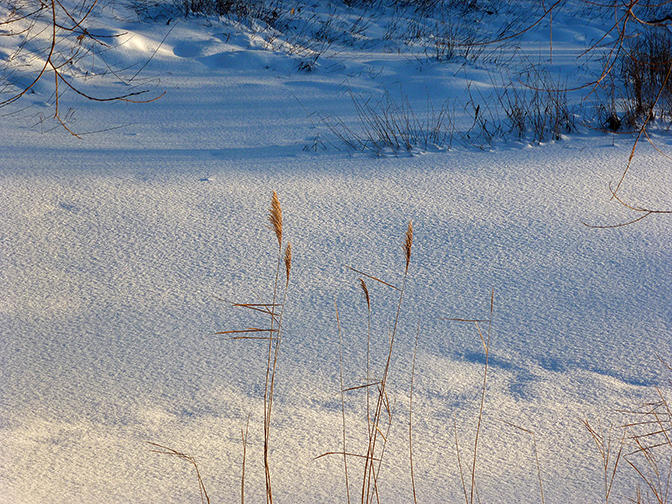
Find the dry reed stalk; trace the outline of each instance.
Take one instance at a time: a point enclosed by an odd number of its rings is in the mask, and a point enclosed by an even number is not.
[[[665,475],[661,474],[656,457],[651,448],[642,444],[641,440],[637,438],[634,443],[637,445],[637,452],[643,455],[648,467],[647,472],[631,461],[626,459],[628,463],[635,471],[654,497],[657,504],[665,504],[669,501],[667,497],[669,492],[670,478],[669,471],[665,482]]]
[[[417,495],[414,474],[413,451],[412,421],[413,399],[413,394],[416,360],[419,335],[420,323],[418,322],[413,358],[411,376],[411,381],[409,399],[409,452],[410,472],[414,503],[417,504]]]
[[[372,384],[370,372],[371,308],[371,301],[368,288],[364,280],[360,278],[360,286],[364,293],[367,305],[368,315],[366,379],[366,384],[362,386],[344,388],[342,373],[342,342],[338,306],[336,312],[339,340],[339,358],[341,377],[341,392],[343,424],[343,451],[325,453],[315,458],[320,458],[327,455],[342,455],[344,459],[348,503],[350,502],[347,457],[351,456],[364,458],[364,467],[361,491],[361,504],[367,504],[375,500],[380,504],[380,498],[378,486],[378,476],[380,472],[391,427],[394,407],[390,402],[386,387],[390,369],[393,349],[399,322],[402,304],[411,256],[413,237],[413,224],[409,222],[404,241],[404,254],[405,264],[402,288],[398,288],[393,285],[371,275],[364,273],[349,266],[347,268],[375,281],[399,291],[399,300],[393,326],[390,332],[387,356],[381,379]],[[345,419],[344,392],[367,387],[367,426],[368,444],[365,455],[348,453],[345,446],[346,436]],[[370,402],[370,386],[377,385],[377,399],[372,413]],[[386,426],[382,426],[384,414],[386,418]]]
[[[545,504],[545,500],[544,495],[542,478],[538,452],[536,441],[536,437],[534,432],[532,432],[533,440],[533,444],[535,453],[535,457],[537,468],[538,476],[540,487],[540,492],[541,496],[542,504]]]
[[[285,248],[284,260],[286,275],[286,287],[287,287],[289,280],[292,262],[292,254],[291,243],[292,242],[288,243],[286,249]]]
[[[345,400],[344,397],[343,369],[342,348],[342,337],[339,312],[336,300],[334,300],[335,309],[336,313],[337,327],[339,339],[339,361],[340,383],[342,410],[342,434],[343,456],[346,492],[347,500],[348,504],[351,502],[350,498],[349,483],[347,459],[346,438]]]
[[[270,435],[270,428],[276,372],[281,339],[282,321],[287,294],[291,267],[291,244],[288,244],[284,257],[284,263],[287,276],[284,293],[284,297],[279,316],[276,318],[275,313],[271,313],[271,333],[277,323],[277,337],[269,340],[265,387],[264,398],[264,461],[266,488],[266,499],[268,504],[273,504],[269,457]],[[282,248],[283,226],[282,209],[276,191],[273,191],[268,219],[271,228],[275,233],[278,243],[278,255],[273,292],[273,306],[275,306],[278,295],[280,270],[283,259],[281,252]]]
[[[230,307],[240,307],[249,309],[254,311],[258,311],[270,315],[276,315],[271,311],[278,305],[274,305],[270,303],[230,303]],[[215,296],[216,300],[228,302],[227,300]]]
[[[210,500],[208,495],[195,459],[189,455],[161,445],[151,442],[147,443],[159,449],[151,449],[150,452],[173,456],[186,461],[193,465],[197,476],[202,504],[210,504]]]
[[[362,488],[362,503],[368,503],[373,486],[373,492],[377,495],[377,474],[380,469],[387,440],[380,427],[381,417],[384,408],[388,414],[388,423],[387,428],[388,432],[391,425],[392,414],[390,406],[386,387],[390,369],[394,343],[396,337],[410,261],[413,238],[413,223],[409,222],[405,237],[404,246],[405,270],[402,285],[399,296],[399,300],[393,326],[390,334],[387,358],[378,389],[378,396],[374,412],[373,421],[367,454],[367,460],[365,464],[364,477]],[[378,470],[376,471],[370,461],[374,458],[379,433],[383,439],[383,446],[379,457]],[[375,277],[369,277],[377,280]],[[390,285],[382,281],[386,285]]]
[[[268,336],[231,336],[231,339],[253,339],[268,340],[264,397],[264,418],[263,453],[265,480],[266,498],[267,504],[273,504],[273,499],[269,458],[271,416],[272,412],[275,382],[280,345],[282,338],[282,320],[287,297],[292,261],[292,252],[291,243],[288,243],[283,255],[282,251],[283,225],[282,211],[277,193],[273,190],[268,217],[269,228],[275,233],[278,244],[278,250],[272,299],[272,303],[232,303],[231,307],[241,307],[270,316],[270,328],[249,327],[241,330],[220,331],[214,334],[268,333]],[[247,439],[247,427],[243,439],[244,447],[243,473],[241,484],[241,501],[244,501],[244,474]],[[281,288],[280,273],[283,264],[286,275],[282,304],[277,302]]]
[[[378,386],[380,382],[373,382],[373,383],[356,386],[345,388],[344,391],[345,392],[353,391],[371,387],[372,386]]]
[[[484,337],[477,322],[475,323],[479,336],[484,347],[485,358],[483,384],[476,432],[474,444],[474,456],[473,456],[470,504],[473,504],[474,500],[474,493],[476,490],[476,468],[478,444],[482,422],[487,381],[487,377],[489,366],[489,351],[491,332],[492,317],[494,308],[494,288],[491,293],[490,314],[488,324],[487,341]]]
[[[218,335],[233,334],[256,333],[268,332],[271,336],[233,336],[229,339],[252,339],[275,340],[278,338],[272,335],[279,331],[273,327],[269,328],[265,328],[250,327],[240,330],[234,330],[220,331],[213,334]],[[278,305],[274,303],[231,303],[230,307],[240,307],[270,315],[274,320],[277,316],[274,310]],[[221,298],[215,298],[223,301]]]
[[[637,433],[629,436],[630,441],[636,449],[624,459],[633,468],[645,486],[658,503],[667,503],[672,489],[672,440],[670,433],[672,429],[672,411],[667,400],[660,389],[655,387],[660,400],[643,404],[638,410],[627,412],[639,416],[643,419],[623,426],[625,430],[637,430]],[[635,455],[643,457],[643,461],[631,460]],[[669,365],[659,356],[660,361],[669,369]]]
[[[474,322],[481,341],[484,348],[485,358],[483,381],[481,392],[481,397],[474,443],[473,457],[471,471],[471,487],[468,495],[463,473],[458,441],[456,423],[454,419],[456,452],[465,500],[466,504],[473,504],[475,495],[478,500],[478,491],[476,485],[476,469],[478,454],[478,447],[483,415],[489,365],[489,352],[493,314],[494,310],[494,288],[491,292],[489,319],[443,318],[443,320],[462,322]],[[488,322],[487,337],[484,336],[479,326],[479,322]]]
[[[245,430],[241,429],[241,434],[243,445],[242,467],[241,478],[241,504],[244,504],[245,486],[245,481],[246,459],[246,454],[248,437],[249,423],[250,415],[248,414]]]
[[[378,278],[358,270],[354,268],[347,265],[344,266],[352,271],[353,271],[366,277],[376,281],[396,290],[400,290],[399,288],[393,285]],[[368,303],[368,298],[367,301]]]
[[[368,309],[370,311],[371,309],[370,298],[367,286],[363,279],[360,279],[360,284],[363,291],[365,295],[366,300]]]
[[[536,437],[534,431],[529,430],[514,424],[505,420],[500,420],[505,424],[515,428],[532,436],[534,450],[540,489],[541,500],[542,504],[545,504],[545,500],[544,496],[540,465],[536,441]]]
[[[240,307],[265,314],[270,317],[270,328],[249,327],[241,330],[230,330],[217,332],[216,335],[224,335],[258,333],[268,333],[270,336],[231,336],[231,339],[254,339],[269,340],[264,397],[264,461],[266,500],[268,504],[273,502],[269,459],[270,427],[274,388],[282,329],[282,318],[287,297],[292,260],[291,242],[287,244],[284,255],[281,254],[282,246],[283,225],[282,212],[277,193],[273,190],[268,219],[270,229],[275,233],[278,243],[278,257],[273,288],[273,298],[272,303],[232,303],[231,307]],[[196,470],[203,504],[210,502],[195,461],[193,457],[154,443],[149,443],[161,449],[152,451],[178,457],[191,463]],[[249,421],[249,415],[244,432],[241,428],[243,447],[243,455],[241,481],[241,504],[244,504],[246,462]],[[276,301],[278,297],[280,269],[282,263],[284,263],[286,278],[283,303],[279,305]],[[276,313],[280,306],[280,314]]]
[[[489,349],[487,344],[486,344],[477,321],[476,323],[476,327],[485,349],[485,360],[483,381],[481,397],[474,444],[474,450],[471,477],[471,485],[470,504],[473,504],[474,498],[474,493],[476,485],[476,466],[477,460],[479,439],[481,428],[484,406],[489,358]]]
[[[602,459],[604,483],[605,500],[605,504],[608,504],[612,488],[625,444],[626,434],[627,429],[623,428],[623,436],[621,439],[613,466],[610,471],[611,458],[612,456],[612,445],[611,447],[613,427],[609,426],[608,434],[605,440],[605,435],[592,427],[587,420],[581,420],[584,426],[592,436]]]
[[[366,406],[367,428],[367,433],[369,440],[371,436],[370,398],[370,390],[369,388],[371,384],[370,369],[370,352],[371,330],[371,306],[369,292],[366,284],[364,280],[360,278],[360,285],[365,295],[367,306],[367,339],[366,362],[366,385],[367,389],[366,394]]]
[[[411,251],[413,240],[413,229],[412,222],[409,222],[405,238],[404,246],[404,250],[406,262],[406,268],[405,273],[407,273],[410,261],[411,255]]]
[[[464,473],[462,469],[462,465],[460,452],[459,445],[457,430],[456,421],[455,416],[453,420],[454,428],[454,434],[455,440],[456,454],[461,481],[465,500],[465,504],[469,504],[469,499],[467,494],[466,483],[464,479]]]

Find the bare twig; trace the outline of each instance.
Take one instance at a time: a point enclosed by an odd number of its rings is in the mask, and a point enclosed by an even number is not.
[[[632,220],[612,225],[592,225],[582,221],[583,224],[587,227],[599,229],[608,229],[626,226],[636,223],[651,215],[658,214],[672,214],[672,210],[656,210],[632,205],[625,202],[621,197],[617,195],[615,190],[609,184],[609,189],[612,195],[612,199],[616,200],[622,206],[634,212],[642,214],[640,216]]]

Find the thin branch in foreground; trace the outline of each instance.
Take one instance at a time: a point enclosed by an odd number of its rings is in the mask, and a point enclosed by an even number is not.
[[[595,229],[610,229],[627,226],[636,223],[653,214],[672,214],[672,210],[657,210],[635,206],[627,203],[616,194],[616,190],[613,189],[610,182],[609,189],[612,195],[612,199],[614,199],[622,206],[634,212],[643,214],[632,220],[612,225],[592,225],[582,221],[581,222],[587,227]]]
[[[615,190],[610,189],[614,198],[616,198],[616,194],[620,188],[631,166],[637,146],[642,134],[646,134],[648,124],[653,118],[654,110],[660,99],[669,79],[672,72],[672,65],[670,65],[654,101],[651,105],[646,118],[638,133],[625,169],[623,172]]]
[[[41,19],[40,12],[45,10],[47,28],[43,29],[47,39],[44,50],[45,58],[35,76],[30,78],[30,83],[7,98],[0,101],[0,108],[11,104],[19,100],[27,94],[49,73],[53,74],[54,119],[70,134],[81,139],[83,134],[92,134],[93,132],[77,133],[68,126],[68,113],[63,116],[61,110],[61,99],[65,88],[86,99],[98,102],[110,102],[117,101],[133,103],[149,103],[162,97],[166,92],[152,98],[140,99],[135,98],[150,91],[144,90],[106,97],[95,96],[83,90],[74,83],[77,77],[67,76],[67,69],[88,55],[98,56],[117,78],[124,84],[129,85],[139,72],[129,80],[120,77],[107,63],[102,52],[96,49],[110,50],[110,46],[101,40],[103,36],[91,33],[84,25],[98,3],[98,0],[94,0],[87,6],[83,4],[79,6],[80,12],[73,15],[73,10],[67,7],[59,0],[43,0],[39,8],[30,13],[9,19],[0,23],[11,27],[7,36],[24,36],[28,38],[37,37],[34,32],[39,30],[36,26],[37,20]],[[12,30],[14,23],[24,19],[30,19],[32,24],[28,27],[17,32]],[[92,46],[88,47],[83,44],[84,40],[91,41]],[[21,42],[18,50],[26,49]],[[63,46],[63,41],[70,42],[70,45]],[[92,64],[91,70],[95,71]]]

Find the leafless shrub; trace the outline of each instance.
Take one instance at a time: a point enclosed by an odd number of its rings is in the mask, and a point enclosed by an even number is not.
[[[278,8],[277,2],[265,0],[174,0],[176,6],[181,7],[186,15],[192,14],[229,16],[233,16],[243,20],[255,20],[265,22],[268,26],[273,27],[278,25],[282,15],[282,10]]]
[[[614,226],[591,226],[601,228],[619,227],[637,222],[648,215],[672,213],[668,210],[642,207],[636,204],[626,204],[618,195],[632,164],[640,140],[644,138],[653,143],[649,134],[650,127],[656,124],[656,119],[663,118],[669,127],[672,107],[670,79],[672,68],[670,45],[671,39],[667,31],[672,21],[672,0],[635,0],[602,4],[585,0],[585,5],[596,15],[608,15],[614,20],[608,33],[588,49],[588,53],[603,53],[601,71],[593,83],[591,93],[606,93],[605,102],[597,107],[599,127],[610,130],[629,129],[636,135],[628,161],[617,183],[609,186],[613,199],[628,209],[643,213],[638,217]]]
[[[532,79],[528,82],[527,86],[530,91],[530,112],[529,116],[533,142],[542,142],[550,139],[559,140],[561,134],[573,132],[576,127],[573,111],[568,101],[566,87],[555,82],[548,74],[536,72]]]
[[[666,27],[650,27],[650,29],[638,34],[635,38],[628,40],[620,61],[620,72],[623,83],[624,97],[624,106],[623,121],[633,129],[648,117],[665,119],[668,124],[672,119],[672,81],[669,76],[672,65],[672,36]]]
[[[446,103],[438,111],[428,99],[426,114],[419,116],[415,111],[406,95],[401,91],[399,100],[395,99],[388,91],[377,101],[371,97],[363,98],[351,93],[350,95],[359,120],[357,127],[348,126],[339,116],[320,116],[321,121],[349,152],[362,152],[380,156],[390,153],[397,155],[401,153],[413,154],[414,149],[451,148],[454,129],[450,113]]]
[[[483,94],[478,88],[473,89],[473,82],[467,82],[467,93],[469,98],[464,106],[464,111],[470,117],[474,117],[471,126],[464,131],[460,131],[460,137],[463,144],[472,146],[484,150],[491,148],[497,139],[506,139],[506,135],[502,128],[503,122],[499,115],[499,109],[495,106],[491,97]]]

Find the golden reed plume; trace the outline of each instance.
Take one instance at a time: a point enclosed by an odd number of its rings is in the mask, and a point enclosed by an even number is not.
[[[405,240],[404,247],[406,263],[406,273],[407,273],[410,261],[411,255],[411,251],[413,239],[413,228],[412,223],[410,220],[409,222]]]
[[[278,242],[280,248],[282,244],[282,229],[283,225],[282,212],[279,200],[276,191],[273,191],[271,206],[269,210],[269,218],[270,228],[275,232]]]
[[[291,242],[288,242],[286,249],[285,248],[284,260],[286,272],[286,281],[288,284],[290,274],[292,259],[292,255]]]
[[[370,299],[368,289],[366,284],[363,279],[360,278],[360,284],[363,291],[365,295],[368,309],[371,310]]]

